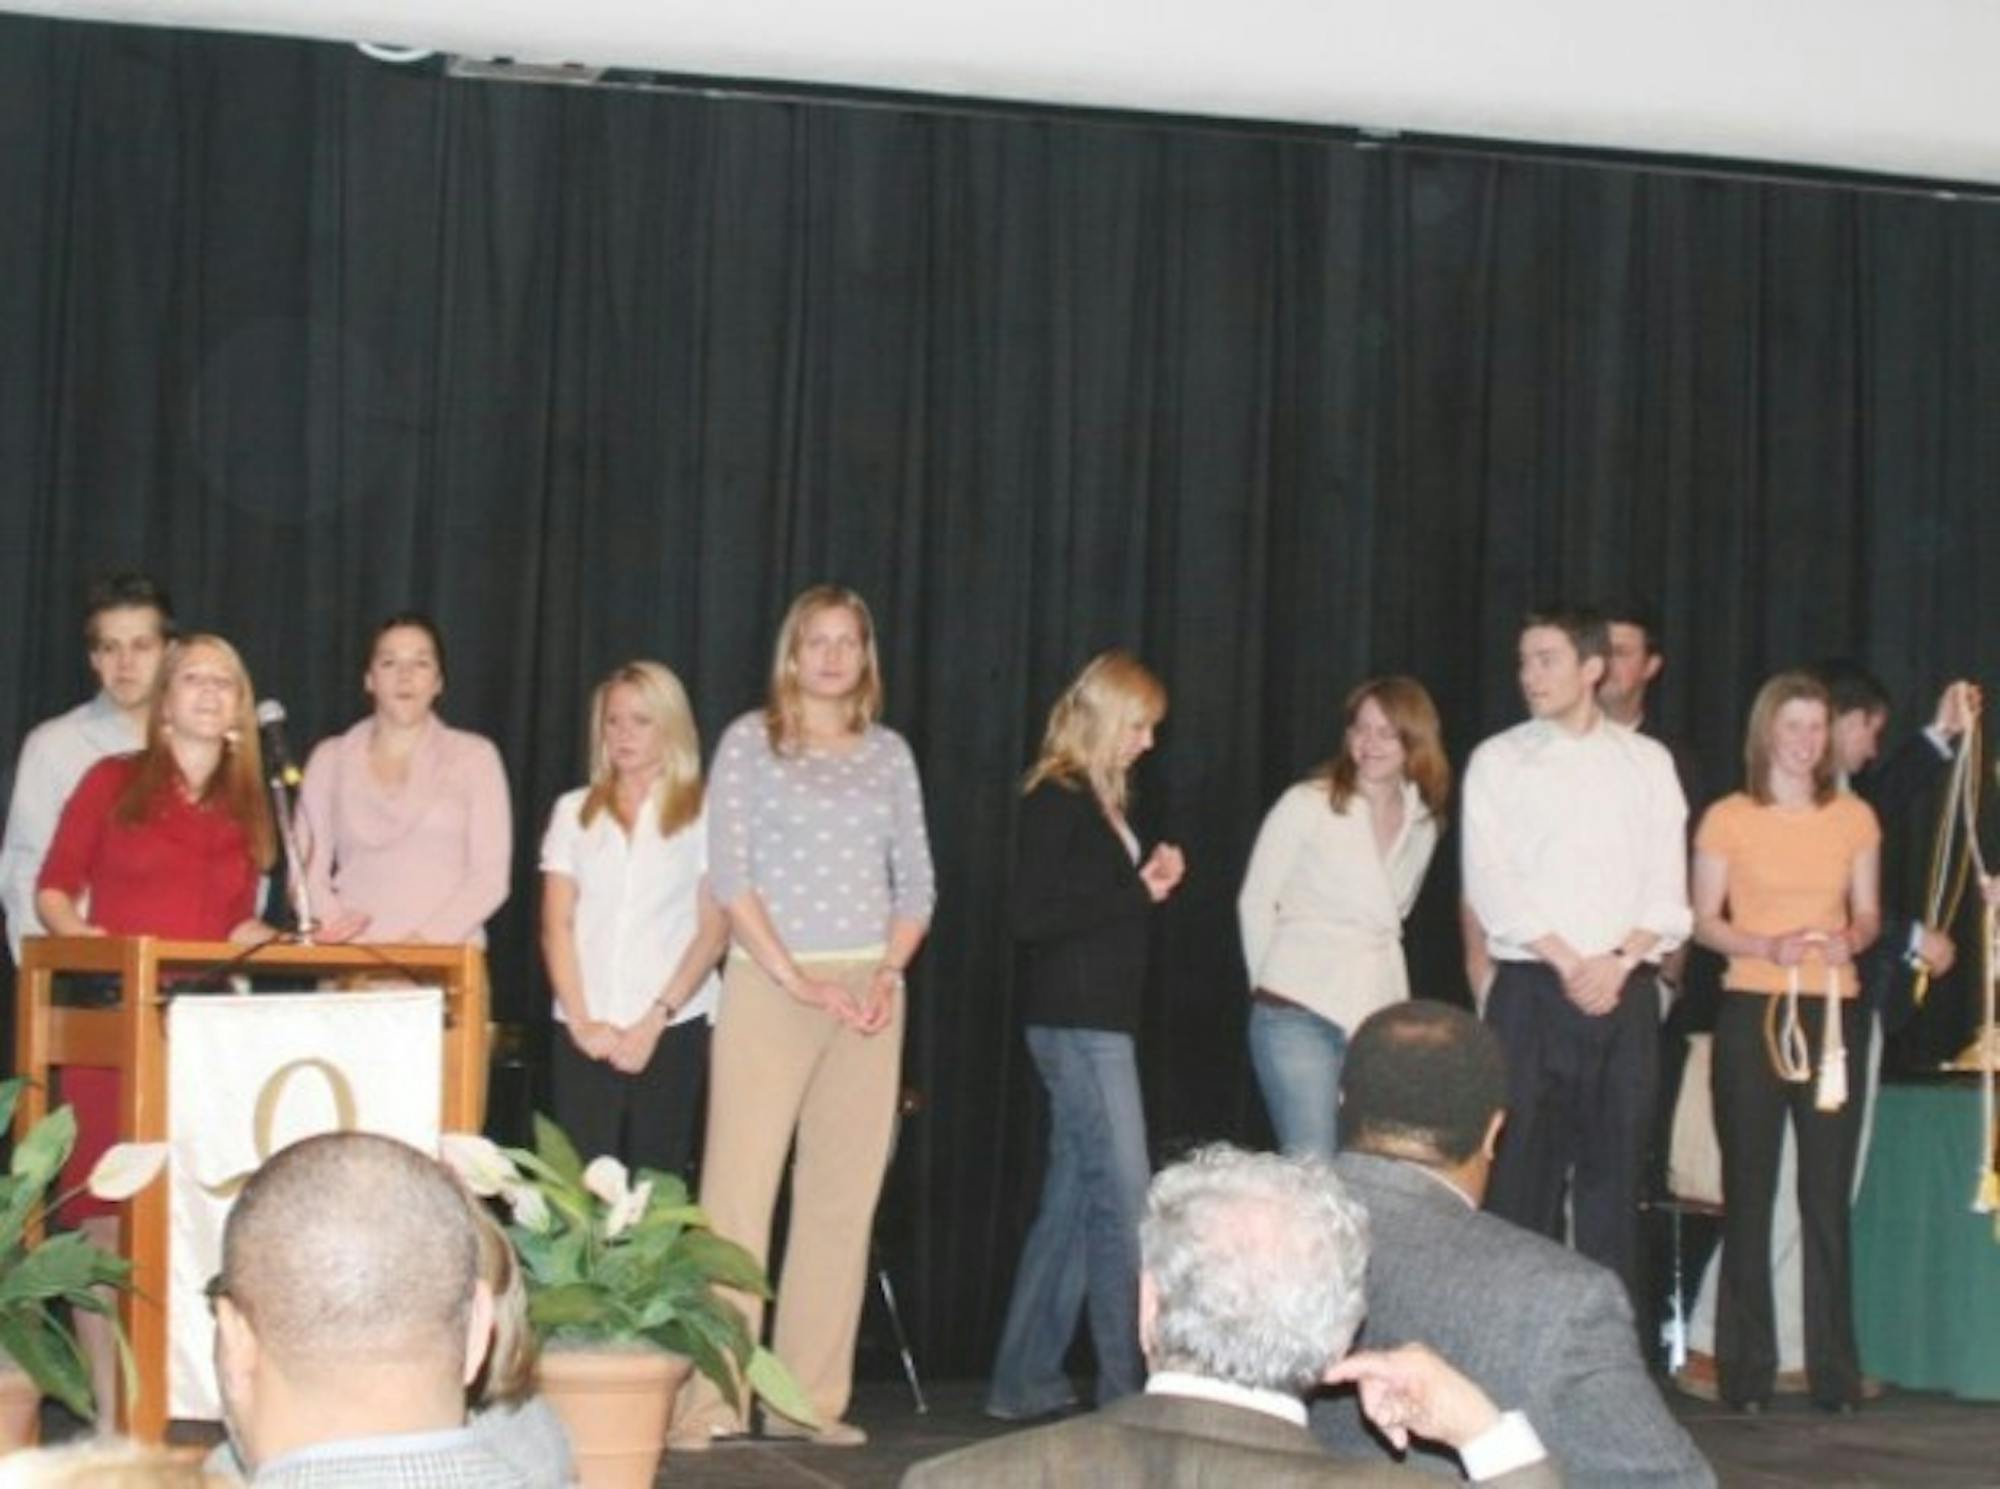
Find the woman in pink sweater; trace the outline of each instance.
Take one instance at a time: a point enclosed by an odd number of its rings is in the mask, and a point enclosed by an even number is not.
[[[444,649],[434,624],[419,614],[393,616],[377,630],[363,682],[374,712],[344,733],[322,742],[310,755],[299,799],[307,830],[307,876],[315,915],[326,923],[359,920],[358,940],[393,943],[484,943],[484,923],[508,898],[511,863],[511,806],[500,756],[489,739],[445,725],[434,712],[445,683]]]

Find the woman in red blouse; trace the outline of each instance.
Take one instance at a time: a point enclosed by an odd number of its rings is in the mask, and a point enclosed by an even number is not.
[[[50,935],[146,934],[186,940],[261,942],[274,933],[255,913],[260,876],[274,858],[274,828],[265,796],[251,681],[235,648],[217,636],[197,634],[175,643],[165,660],[142,751],[101,760],[84,775],[68,801],[37,882],[36,907]],[[74,1107],[79,1133],[62,1181],[64,1190],[79,1188],[116,1134],[119,1087],[115,1071],[75,1065],[61,1072],[61,1095]],[[100,1402],[112,1399],[115,1355],[96,1318],[79,1318]],[[63,1216],[115,1250],[111,1205],[84,1196],[65,1206]]]
[[[255,914],[260,875],[274,859],[274,829],[264,793],[251,681],[235,649],[215,635],[193,635],[175,644],[165,661],[142,752],[102,759],[84,775],[67,803],[38,880],[36,907],[52,935],[146,934],[188,940],[259,942],[273,933]],[[78,1066],[64,1072],[64,1094],[76,1107],[80,1130],[71,1168],[80,1180],[112,1138],[116,1124],[117,1083],[110,1071]],[[77,1213],[110,1213],[110,1207],[79,1201]]]

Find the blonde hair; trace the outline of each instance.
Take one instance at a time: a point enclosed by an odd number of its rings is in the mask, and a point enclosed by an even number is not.
[[[798,681],[798,654],[806,627],[822,611],[835,608],[846,609],[856,618],[862,637],[862,673],[849,700],[848,730],[860,735],[880,714],[883,694],[872,616],[862,596],[847,587],[820,583],[798,594],[783,619],[775,642],[765,717],[767,736],[774,753],[786,753],[798,748],[803,739],[803,702]]]
[[[1128,652],[1114,647],[1092,658],[1059,697],[1050,712],[1039,757],[1024,779],[1024,793],[1047,781],[1074,785],[1086,783],[1108,810],[1123,811],[1127,801],[1127,770],[1117,760],[1124,734],[1132,725],[1156,725],[1167,713],[1168,694],[1160,679]]]
[[[1758,803],[1769,804],[1774,800],[1771,785],[1772,755],[1771,739],[1779,712],[1789,703],[1802,700],[1818,703],[1824,711],[1828,730],[1827,743],[1813,769],[1813,802],[1820,806],[1832,800],[1838,789],[1831,735],[1833,708],[1829,691],[1815,675],[1801,670],[1791,670],[1774,675],[1761,687],[1753,703],[1746,729],[1744,751],[1747,793]]]
[[[526,1289],[516,1254],[502,1227],[487,1205],[468,1192],[465,1197],[474,1221],[478,1249],[477,1276],[487,1284],[494,1301],[494,1325],[487,1351],[470,1392],[474,1409],[522,1403],[534,1394],[539,1346],[529,1322]]]
[[[615,812],[615,776],[605,736],[605,721],[613,689],[622,685],[635,689],[652,718],[662,728],[665,744],[658,829],[665,838],[693,822],[700,813],[703,796],[700,738],[685,689],[673,671],[655,660],[637,660],[616,668],[594,689],[590,710],[591,785],[581,808],[581,823],[587,828],[607,807]]]
[[[1440,720],[1429,693],[1416,679],[1398,675],[1366,680],[1348,694],[1343,707],[1342,733],[1337,751],[1322,771],[1334,811],[1344,811],[1356,790],[1357,768],[1347,737],[1357,723],[1360,708],[1372,699],[1396,731],[1405,753],[1404,775],[1416,788],[1423,803],[1442,829],[1444,809],[1450,794],[1452,772],[1442,745]]]
[[[265,790],[253,684],[240,655],[229,642],[211,633],[194,633],[171,643],[166,653],[148,719],[147,738],[135,772],[115,804],[114,815],[122,823],[136,823],[148,816],[165,791],[175,789],[180,770],[171,748],[166,713],[173,680],[196,649],[207,649],[220,657],[232,675],[236,688],[235,716],[225,739],[222,760],[202,790],[201,804],[215,803],[243,829],[253,861],[261,869],[268,869],[275,859],[275,834]]]
[[[8,1454],[0,1468],[0,1489],[213,1489],[241,1482],[224,1474],[208,1472],[199,1451],[146,1445],[125,1440],[86,1439],[57,1446],[20,1449]]]

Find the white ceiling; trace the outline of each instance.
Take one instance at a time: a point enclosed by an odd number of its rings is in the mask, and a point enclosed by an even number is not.
[[[402,43],[477,56],[894,89],[983,98],[1215,115],[1771,161],[2000,184],[1999,4],[1994,0],[1688,0],[1669,6],[1626,0],[1233,0],[538,0],[0,0],[0,9],[88,19]]]

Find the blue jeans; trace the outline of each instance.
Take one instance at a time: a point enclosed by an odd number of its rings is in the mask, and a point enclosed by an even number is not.
[[[1132,1036],[1100,1030],[1029,1025],[1025,1040],[1051,1103],[1049,1153],[1039,1210],[1021,1254],[986,1407],[992,1415],[1016,1418],[1039,1415],[1075,1402],[1063,1362],[1087,1297],[1091,1334],[1098,1362],[1097,1399],[1099,1406],[1142,1389],[1145,1374],[1137,1339],[1138,1231],[1151,1172]]]
[[[1337,1149],[1337,1116],[1339,1079],[1349,1038],[1343,1027],[1300,1006],[1252,1001],[1248,1024],[1248,1041],[1252,1063],[1279,1146],[1288,1155],[1309,1154],[1331,1161]]]

